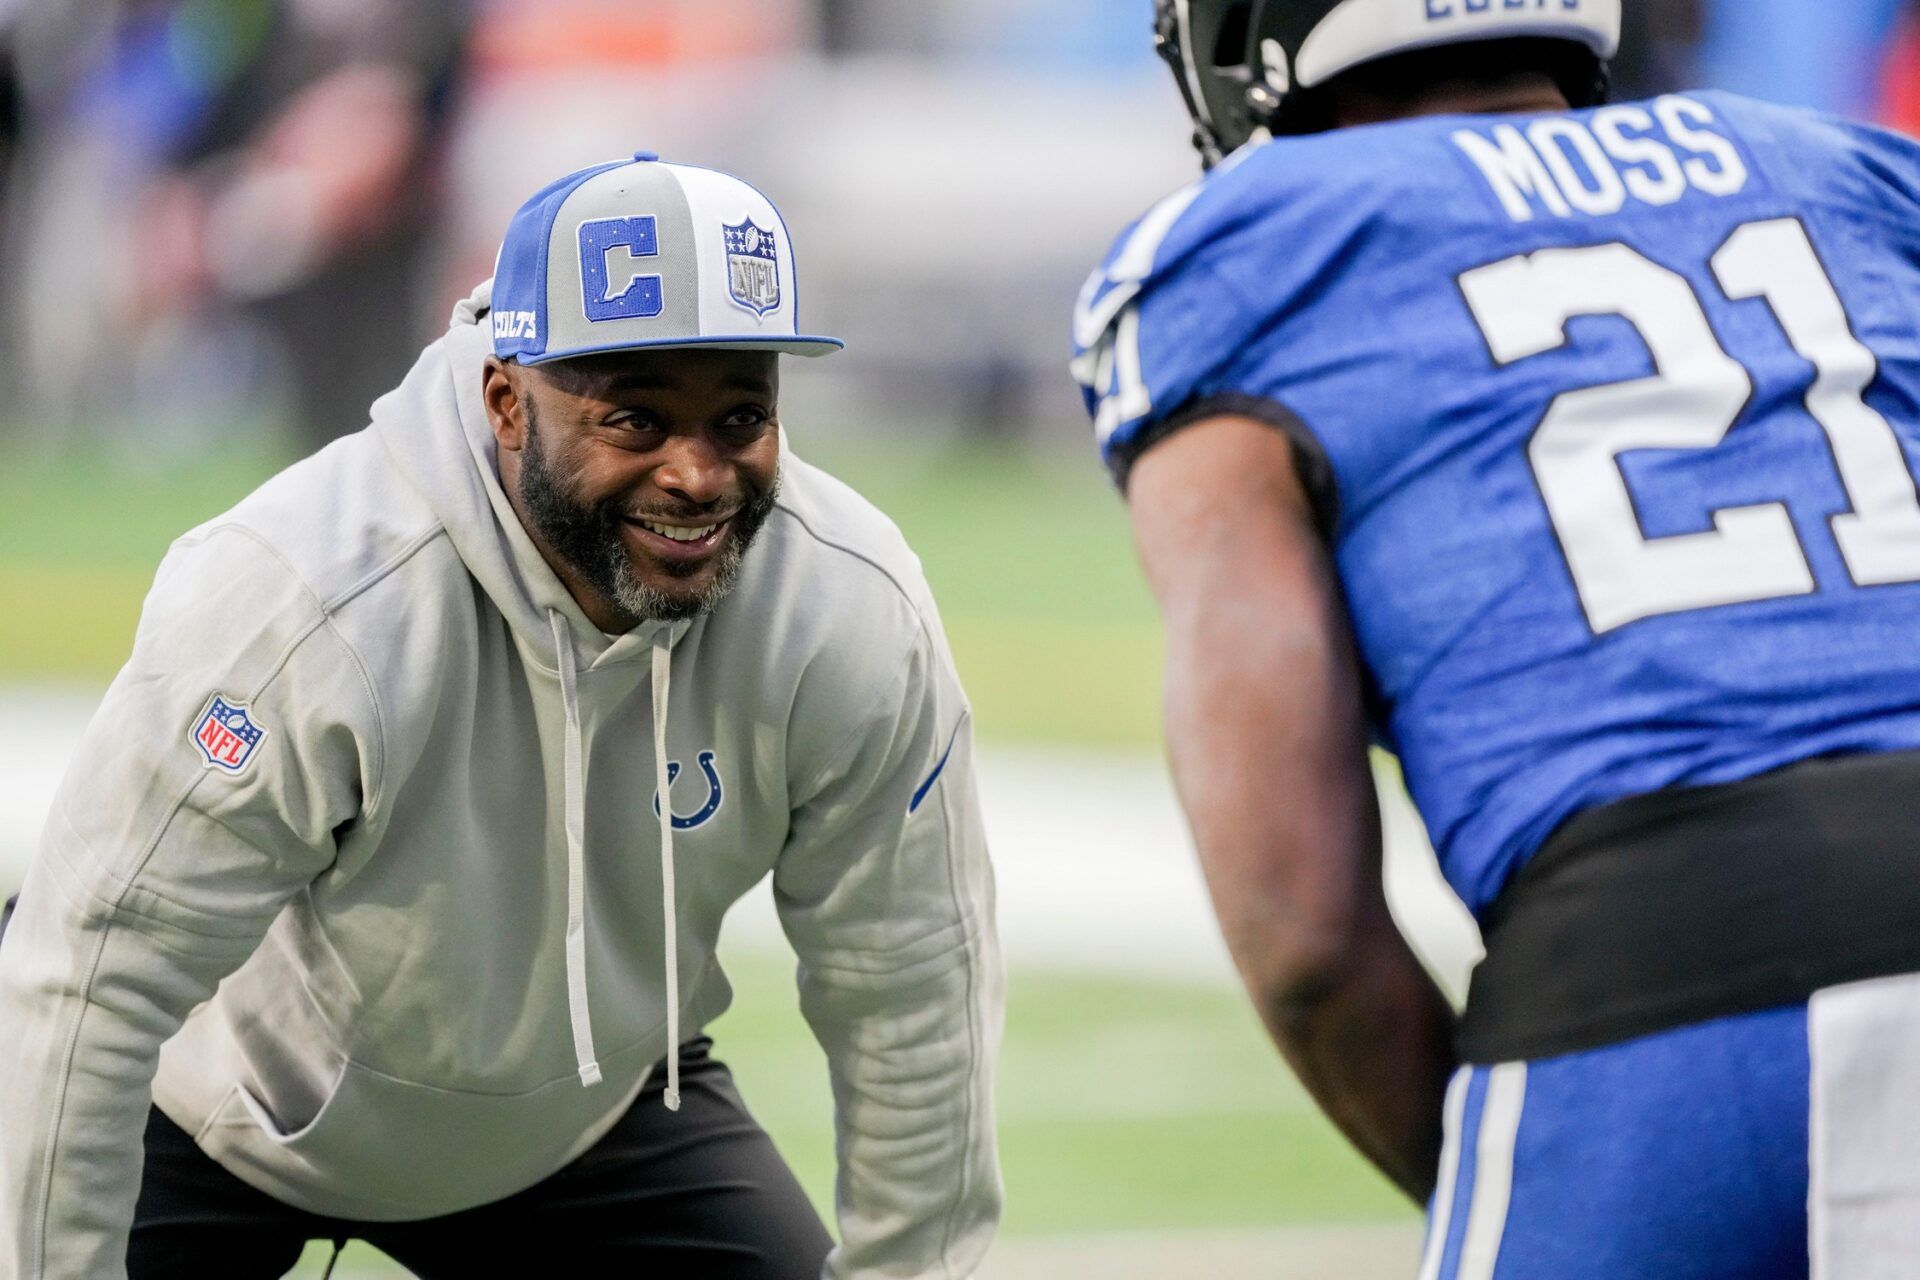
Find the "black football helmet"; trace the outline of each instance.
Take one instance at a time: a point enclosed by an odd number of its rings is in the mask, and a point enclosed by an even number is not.
[[[1573,40],[1594,56],[1592,87],[1570,95],[1577,105],[1593,105],[1605,97],[1605,64],[1619,50],[1621,0],[1437,0],[1156,0],[1156,44],[1173,70],[1195,125],[1195,145],[1208,168],[1258,134],[1292,132],[1286,117],[1299,95],[1356,66],[1398,54],[1464,42],[1530,37]]]

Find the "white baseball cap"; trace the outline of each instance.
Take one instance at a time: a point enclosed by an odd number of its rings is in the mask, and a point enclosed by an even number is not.
[[[618,350],[703,347],[820,356],[843,348],[840,339],[801,333],[792,245],[784,220],[766,197],[738,178],[714,170],[660,161],[652,152],[641,152],[632,158],[582,169],[547,186],[521,207],[510,223],[498,257],[491,303],[495,354],[527,365]]]

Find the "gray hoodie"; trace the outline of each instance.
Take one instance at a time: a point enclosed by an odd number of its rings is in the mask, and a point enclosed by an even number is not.
[[[801,1008],[829,1057],[838,1129],[840,1246],[826,1264],[829,1277],[969,1276],[991,1239],[1001,1205],[989,1089],[1003,1003],[990,874],[972,775],[969,713],[919,564],[889,521],[840,483],[787,455],[780,499],[731,594],[706,618],[607,639],[588,621],[529,541],[498,485],[480,394],[485,288],[358,434],[297,465],[173,546],[148,597],[131,659],[110,688],[58,796],[0,963],[0,1280],[99,1280],[123,1275],[149,1097],[222,1165],[255,1188],[318,1214],[373,1221],[438,1217],[536,1184],[586,1150],[625,1112],[652,1067],[730,1003],[714,950],[725,910],[767,874],[800,964]]]

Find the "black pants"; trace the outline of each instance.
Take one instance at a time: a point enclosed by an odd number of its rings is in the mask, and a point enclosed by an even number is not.
[[[660,1100],[665,1074],[657,1069],[628,1113],[594,1148],[545,1181],[504,1201],[440,1218],[410,1223],[358,1223],[329,1219],[294,1209],[243,1183],[202,1153],[186,1133],[155,1109],[147,1127],[145,1173],[129,1247],[129,1280],[274,1280],[289,1271],[309,1240],[360,1240],[373,1245],[425,1280],[479,1280],[550,1276],[690,1277],[700,1280],[816,1280],[831,1243],[823,1224],[772,1143],[742,1105],[725,1065],[710,1057],[704,1038],[682,1047],[682,1110],[669,1113]]]
[[[145,1132],[145,1162],[128,1255],[129,1280],[277,1280],[292,1268],[308,1242],[357,1240],[372,1244],[425,1280],[519,1280],[531,1276],[644,1276],[651,1280],[816,1280],[832,1243],[821,1220],[770,1139],[747,1111],[724,1064],[710,1056],[711,1040],[702,1037],[681,1047],[682,1109],[670,1113],[662,1102],[665,1070],[657,1066],[628,1112],[598,1144],[544,1182],[499,1202],[440,1218],[408,1223],[362,1223],[325,1218],[286,1205],[229,1174],[155,1107]],[[0,914],[0,936],[16,903],[10,898]]]

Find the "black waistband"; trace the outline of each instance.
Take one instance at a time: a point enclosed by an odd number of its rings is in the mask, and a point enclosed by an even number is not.
[[[1572,818],[1516,876],[1482,919],[1488,957],[1476,970],[1457,1039],[1463,1061],[1481,1064],[1544,1058],[1597,1047],[1707,1019],[1797,1003],[1826,986],[1920,970],[1920,751],[1814,761],[1730,785],[1664,791],[1603,806]]]

